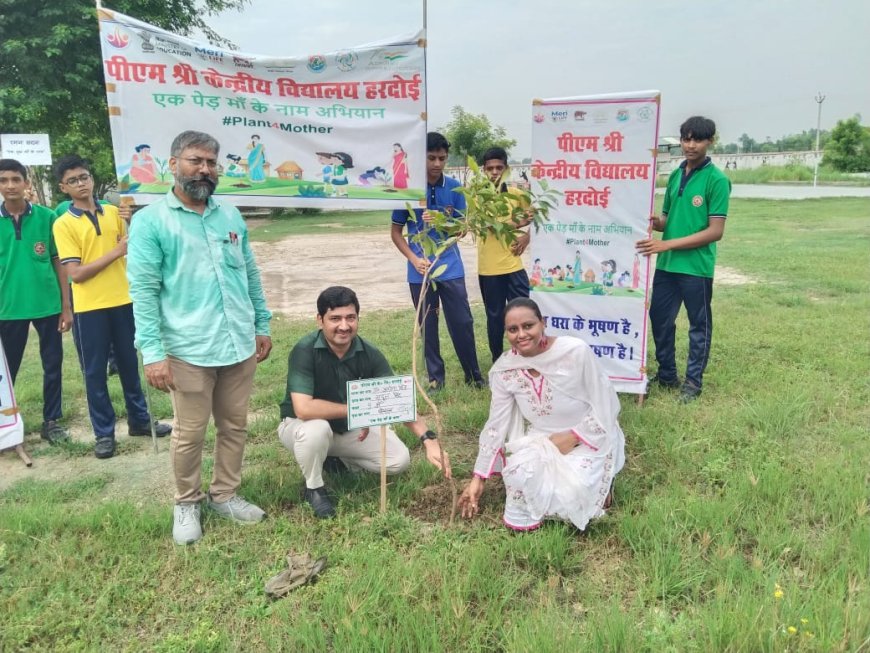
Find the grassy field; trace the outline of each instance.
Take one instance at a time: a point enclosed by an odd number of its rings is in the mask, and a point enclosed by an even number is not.
[[[760,167],[732,170],[722,170],[734,184],[782,184],[811,185],[815,173],[812,167],[800,164],[791,164],[783,166],[777,166],[765,165]],[[819,167],[818,180],[822,185],[835,185],[866,186],[870,185],[870,178],[839,172],[827,167]],[[657,178],[657,187],[666,187],[667,176]]]
[[[501,497],[493,484],[486,489],[482,519],[446,527],[447,491],[414,447],[412,470],[390,483],[388,514],[378,515],[378,480],[373,474],[326,479],[341,497],[338,519],[320,523],[300,502],[301,474],[274,435],[288,349],[311,325],[310,321],[276,321],[274,356],[258,369],[242,493],[271,513],[266,523],[248,529],[207,517],[205,539],[185,549],[171,543],[171,504],[147,494],[110,494],[115,478],[84,444],[52,449],[27,436],[37,460],[32,475],[0,493],[0,650],[83,651],[699,651],[867,651],[870,646],[870,437],[869,329],[870,207],[865,199],[796,201],[734,201],[719,260],[754,283],[715,288],[716,332],[702,399],[682,407],[671,392],[653,391],[643,408],[624,395],[621,420],[627,439],[627,465],[615,483],[615,508],[583,533],[554,522],[531,534],[512,535],[499,525]],[[439,398],[449,432],[444,439],[458,477],[466,479],[474,459],[476,433],[486,418],[488,394],[455,384],[462,375],[451,355],[448,359],[448,388]],[[289,549],[330,558],[319,580],[274,603],[263,596],[263,582],[280,570]],[[363,310],[362,333],[380,345],[397,370],[408,371],[408,311],[378,313]],[[27,424],[39,424],[40,378],[35,346],[30,346],[19,386]],[[67,347],[65,406],[74,423],[84,420],[80,375]],[[39,466],[58,458],[70,472],[55,480],[42,477]],[[146,455],[149,444],[124,444],[119,456]],[[484,353],[484,320],[476,310],[479,351]],[[678,356],[685,356],[685,322],[680,320]],[[155,412],[168,415],[168,401],[161,396]]]

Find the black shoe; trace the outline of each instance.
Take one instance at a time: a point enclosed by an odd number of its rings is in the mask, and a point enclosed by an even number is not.
[[[657,373],[649,379],[648,385],[652,385],[654,384],[666,389],[675,389],[680,388],[681,382],[679,378],[675,377],[672,379],[667,379],[662,377]]]
[[[128,434],[131,436],[151,436],[151,427],[149,424],[141,425],[135,425],[128,422]],[[157,437],[164,437],[168,435],[172,432],[172,427],[168,424],[154,420],[154,428]]]
[[[335,508],[328,495],[325,486],[319,488],[311,489],[306,488],[304,494],[304,499],[313,509],[316,516],[321,519],[332,518],[335,514]]]
[[[326,456],[323,466],[323,471],[332,474],[340,474],[349,472],[348,468],[339,457],[333,456]]]
[[[686,381],[682,386],[679,398],[679,403],[687,404],[696,400],[701,394],[701,388],[698,387]]]
[[[115,450],[115,441],[113,437],[107,437],[105,438],[97,438],[94,450],[94,454],[97,459],[105,459],[113,457]]]
[[[430,380],[428,384],[427,389],[430,393],[435,393],[439,392],[444,389],[444,381]]]
[[[470,380],[466,380],[465,384],[474,388],[479,389],[483,389],[488,388],[488,382],[481,378],[480,379]]]
[[[69,438],[68,431],[55,420],[50,420],[43,423],[41,430],[41,438],[53,444],[70,439]]]

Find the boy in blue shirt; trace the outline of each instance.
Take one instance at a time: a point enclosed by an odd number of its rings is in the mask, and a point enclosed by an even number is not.
[[[431,389],[441,389],[445,381],[444,361],[441,356],[438,329],[439,303],[443,310],[449,333],[465,377],[465,383],[477,387],[483,387],[487,385],[480,372],[474,337],[473,320],[468,301],[463,263],[458,247],[455,243],[440,256],[437,264],[448,266],[427,291],[425,313],[423,317],[424,341],[424,356]],[[418,307],[422,286],[423,276],[431,265],[431,259],[425,256],[420,245],[412,242],[410,238],[424,229],[429,229],[429,235],[436,241],[444,240],[443,234],[427,226],[427,213],[420,209],[414,209],[415,220],[405,208],[392,213],[391,238],[395,246],[408,260],[407,278],[414,306]],[[427,209],[437,210],[449,215],[458,216],[467,208],[464,196],[454,190],[461,184],[456,180],[443,175],[450,146],[445,137],[438,132],[428,132],[427,137]],[[403,229],[407,226],[408,241],[403,236]]]

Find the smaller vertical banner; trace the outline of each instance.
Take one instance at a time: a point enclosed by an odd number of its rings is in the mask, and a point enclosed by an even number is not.
[[[24,429],[23,422],[14,397],[14,391],[8,364],[2,342],[0,342],[0,450],[12,448],[23,443]]]
[[[646,349],[649,260],[635,252],[635,242],[647,236],[654,198],[660,95],[658,91],[639,92],[534,101],[533,111],[532,178],[545,181],[563,194],[562,200],[541,230],[533,235],[531,246],[532,269],[530,276],[532,298],[539,304],[551,335],[569,335],[586,340],[619,392],[643,393],[646,388]]]

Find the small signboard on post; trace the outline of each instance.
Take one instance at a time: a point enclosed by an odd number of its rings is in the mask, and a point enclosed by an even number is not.
[[[380,426],[381,462],[381,493],[380,512],[386,512],[386,425],[398,422],[412,422],[416,420],[416,398],[414,378],[409,375],[355,380],[347,382],[348,429],[355,429],[376,426]]]
[[[41,165],[52,165],[50,142],[48,134],[1,134],[0,139],[0,150],[2,157],[14,159],[26,166]]]
[[[356,380],[347,382],[348,419],[348,428],[353,429],[371,426],[377,426],[400,422],[411,422],[416,420],[416,396],[413,376],[409,375]]]

